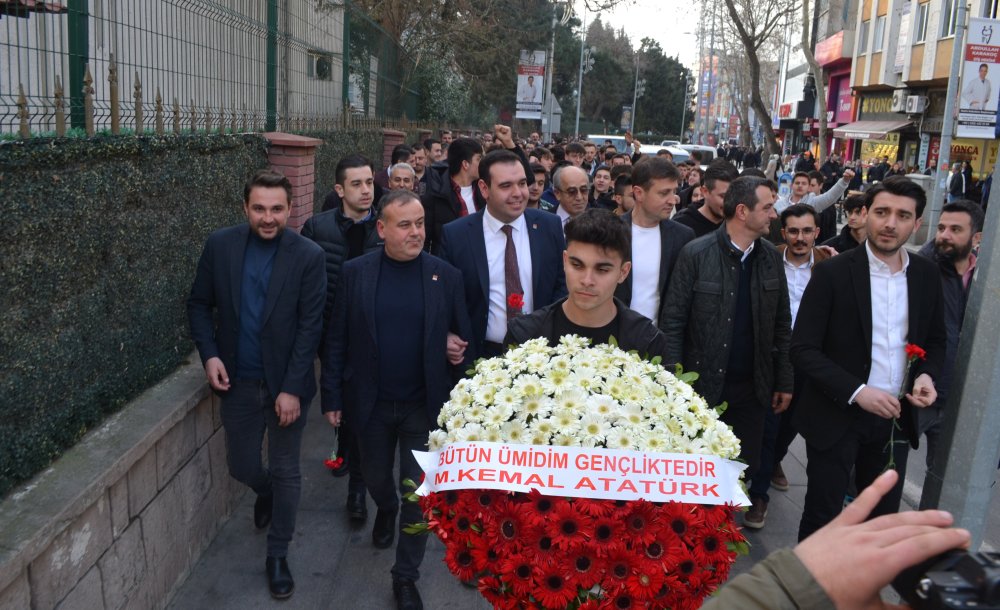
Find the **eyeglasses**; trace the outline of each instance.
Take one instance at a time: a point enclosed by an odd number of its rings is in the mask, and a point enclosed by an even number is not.
[[[797,237],[800,235],[807,237],[812,236],[818,229],[810,227],[808,228],[800,229],[794,228],[788,229],[784,229],[786,234],[792,237]]]
[[[563,193],[567,194],[571,197],[576,197],[581,195],[586,196],[588,190],[587,187],[582,187],[578,188],[574,187],[563,189],[558,189]]]

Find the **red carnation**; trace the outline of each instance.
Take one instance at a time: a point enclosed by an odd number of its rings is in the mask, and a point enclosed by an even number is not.
[[[908,361],[912,362],[916,360],[924,360],[926,357],[926,351],[917,345],[908,343],[905,347],[905,351]]]
[[[328,459],[330,458],[324,460],[324,464],[328,469],[333,470],[340,468],[344,461],[342,457],[338,457],[335,459]]]
[[[524,305],[524,299],[523,294],[519,293],[512,293],[508,296],[507,301],[508,309],[514,312],[519,312],[523,309]]]

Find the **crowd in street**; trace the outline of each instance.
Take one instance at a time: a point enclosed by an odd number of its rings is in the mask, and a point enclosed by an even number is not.
[[[795,550],[776,555],[712,599],[716,607],[820,607],[805,600],[824,599],[828,607],[872,599],[900,568],[967,541],[967,533],[947,528],[951,519],[938,513],[898,514],[908,451],[926,438],[929,469],[948,404],[950,380],[983,224],[983,206],[960,197],[949,198],[927,244],[917,254],[903,247],[921,224],[927,196],[919,185],[890,169],[861,188],[862,173],[833,155],[818,167],[808,151],[792,162],[750,147],[722,146],[710,161],[696,154],[675,164],[672,153],[628,141],[624,150],[587,140],[543,144],[537,132],[518,139],[507,125],[474,139],[450,133],[395,147],[385,169],[356,153],[337,163],[334,190],[300,233],[286,229],[291,187],[285,176],[263,169],[248,182],[243,195],[247,224],[221,229],[207,239],[188,302],[191,331],[212,388],[221,395],[230,473],[255,492],[254,524],[268,530],[265,567],[271,596],[287,599],[295,589],[287,556],[300,495],[299,451],[306,410],[318,392],[321,412],[338,436],[334,476],[348,476],[347,515],[355,522],[367,522],[367,496],[375,501],[371,543],[396,550],[390,581],[399,609],[423,608],[416,584],[427,538],[402,531],[422,518],[417,503],[402,501],[403,481],[422,477],[411,450],[423,450],[449,392],[476,359],[501,355],[509,345],[541,336],[554,345],[564,333],[609,342],[700,374],[693,387],[712,405],[727,405],[721,416],[739,438],[751,505],[742,518],[743,528],[765,528],[770,494],[790,486],[781,465],[792,439],[801,434],[807,447],[807,492]],[[793,175],[788,194],[779,198],[775,174],[787,170]],[[887,539],[861,536],[867,527]],[[881,474],[892,463],[899,476]],[[260,457],[266,431],[267,462]],[[779,584],[778,573],[797,575]],[[321,360],[318,388],[313,367]]]

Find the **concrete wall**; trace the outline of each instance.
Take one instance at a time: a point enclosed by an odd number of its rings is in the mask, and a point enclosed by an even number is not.
[[[92,432],[44,472],[0,503],[0,608],[65,609],[155,608],[164,606],[175,586],[182,581],[246,490],[228,476],[218,399],[209,392],[198,357],[193,354],[188,363]]]

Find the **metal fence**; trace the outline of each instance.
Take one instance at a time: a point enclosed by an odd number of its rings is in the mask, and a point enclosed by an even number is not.
[[[63,135],[64,129],[121,131],[262,130],[312,128],[370,118],[415,119],[420,97],[409,84],[413,65],[396,43],[365,15],[346,3],[323,0],[69,0],[62,2],[0,1],[0,135],[22,133]]]

